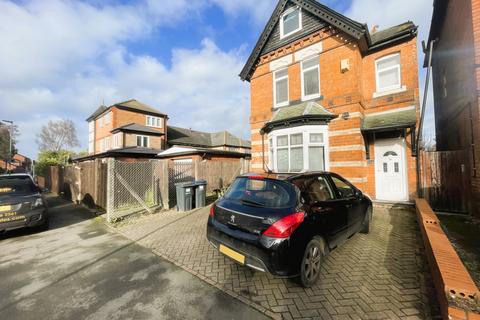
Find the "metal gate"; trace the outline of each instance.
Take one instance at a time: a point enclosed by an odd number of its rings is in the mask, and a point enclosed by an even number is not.
[[[170,162],[168,170],[169,174],[169,198],[170,202],[169,204],[170,208],[175,207],[177,204],[176,193],[176,189],[175,185],[178,183],[187,182],[193,182],[195,179],[195,166],[193,160],[175,160]]]

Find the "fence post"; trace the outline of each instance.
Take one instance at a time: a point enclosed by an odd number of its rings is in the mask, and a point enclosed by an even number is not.
[[[106,208],[107,214],[107,220],[110,224],[112,222],[111,215],[113,211],[114,207],[114,175],[115,171],[114,173],[115,160],[112,158],[108,158],[107,163],[107,202]]]
[[[198,160],[194,160],[194,179],[196,180],[200,180],[199,173],[199,162]]]

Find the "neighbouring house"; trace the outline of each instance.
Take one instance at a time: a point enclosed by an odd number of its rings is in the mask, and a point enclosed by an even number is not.
[[[353,20],[313,0],[280,0],[240,74],[241,79],[251,82],[251,112],[252,168],[256,171],[270,171],[281,173],[327,170],[341,174],[374,199],[389,201],[408,201],[416,197],[417,187],[416,181],[415,136],[419,107],[417,47],[417,26],[411,21],[389,28],[369,31],[367,25]]]
[[[168,116],[152,107],[133,99],[123,102],[117,103],[109,107],[101,106],[87,119],[89,126],[89,143],[88,148],[89,156],[84,158],[110,157],[127,159],[134,158],[153,158],[157,154],[166,149],[166,129]]]
[[[29,158],[23,155],[19,154],[15,154],[12,158],[12,162],[8,163],[3,160],[0,160],[0,172],[25,173],[27,173],[31,172],[32,168],[32,160]]]
[[[187,161],[198,160],[234,160],[242,158],[245,159],[250,159],[250,142],[235,136],[227,131],[211,133],[203,132],[190,129],[171,126],[167,126],[167,132],[169,149],[159,153],[158,158],[166,159]]]
[[[250,157],[250,142],[239,138],[226,131],[210,133],[175,127],[167,125],[168,115],[136,100],[128,100],[128,101],[115,104],[109,107],[101,106],[87,119],[89,123],[89,156],[73,159],[79,161],[91,160],[97,158],[114,158],[125,161],[132,161],[156,158],[178,160],[236,160]]]
[[[16,167],[16,172],[22,173],[29,172],[32,170],[32,160],[29,158],[21,154],[15,154],[12,159],[12,165],[13,163]]]
[[[436,147],[438,151],[463,151],[465,166],[449,169],[453,170],[461,170],[468,176],[464,184],[456,186],[464,193],[470,211],[475,214],[480,215],[480,156],[480,104],[479,100],[480,84],[480,2],[473,0],[435,0],[429,38],[429,43],[433,40],[432,70],[436,132]],[[428,66],[428,54],[423,65]]]

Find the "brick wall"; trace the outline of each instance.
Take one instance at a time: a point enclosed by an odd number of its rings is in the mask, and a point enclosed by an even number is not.
[[[251,86],[251,115],[250,119],[252,147],[252,170],[262,171],[262,138],[259,131],[273,116],[273,78],[269,63],[274,60],[296,52],[313,44],[322,42],[322,52],[320,56],[320,87],[323,98],[320,102],[325,108],[338,115],[348,111],[351,117],[346,121],[340,117],[332,121],[329,126],[330,166],[332,171],[336,172],[351,180],[360,189],[375,197],[375,186],[374,161],[367,161],[364,142],[360,129],[362,119],[365,114],[412,106],[419,108],[417,55],[416,38],[363,57],[357,44],[345,34],[331,29],[324,29],[261,57],[250,82]],[[375,69],[375,59],[396,52],[400,52],[402,65],[401,78],[406,91],[382,97],[373,98],[376,90]],[[288,67],[289,81],[289,100],[293,101],[301,99],[301,87],[300,62],[293,61]],[[415,159],[411,155],[411,147],[407,136],[407,163],[409,192],[411,200],[416,194],[416,170]],[[340,64],[342,59],[348,59],[350,63],[350,71],[341,72]],[[374,159],[374,149],[371,145],[370,156]],[[268,147],[268,140],[265,136],[265,151]],[[264,157],[268,158],[267,151]]]
[[[163,137],[155,136],[149,136],[149,148],[159,149],[163,149]],[[133,147],[137,146],[137,136],[138,134],[131,133],[127,133],[124,135],[125,143],[125,147]]]

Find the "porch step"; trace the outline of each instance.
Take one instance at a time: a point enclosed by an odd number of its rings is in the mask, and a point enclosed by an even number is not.
[[[413,209],[415,208],[415,204],[414,202],[406,201],[398,201],[394,202],[390,201],[372,200],[374,208],[395,209]]]

